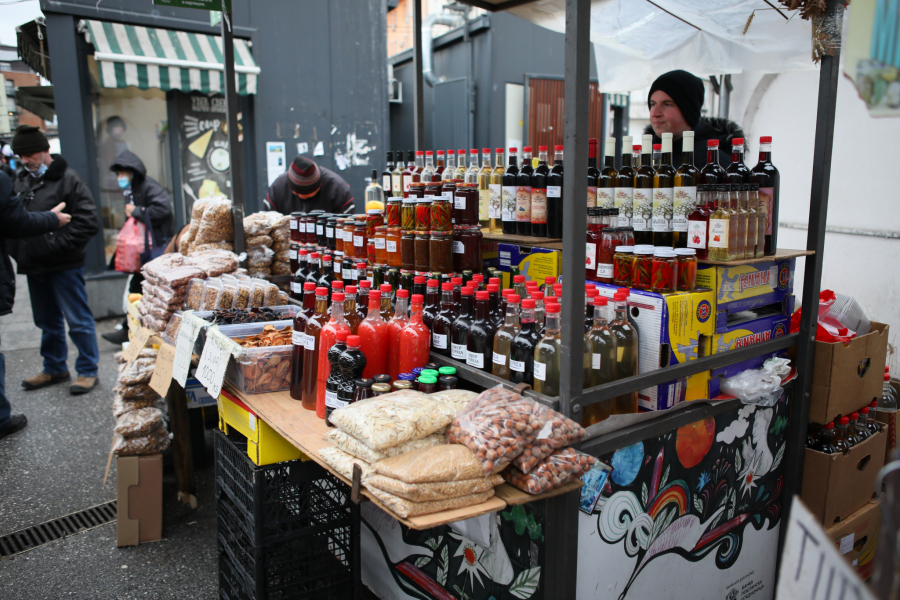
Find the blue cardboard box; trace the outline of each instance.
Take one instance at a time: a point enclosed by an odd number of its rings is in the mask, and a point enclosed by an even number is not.
[[[776,305],[782,314],[790,315],[793,311],[793,290],[796,259],[790,258],[742,265],[724,266],[705,264],[699,264],[696,279],[697,286],[714,290],[715,296],[715,332],[722,333],[728,329],[728,316],[744,311]]]

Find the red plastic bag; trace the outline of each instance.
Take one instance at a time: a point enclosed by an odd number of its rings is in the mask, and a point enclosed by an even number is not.
[[[850,330],[833,316],[829,312],[836,299],[834,291],[829,290],[821,290],[819,299],[816,340],[824,343],[848,342],[857,335],[855,331]],[[799,332],[802,307],[793,313],[791,319],[791,333]]]
[[[115,271],[130,273],[141,272],[141,255],[145,249],[145,224],[130,216],[117,236],[115,262]]]

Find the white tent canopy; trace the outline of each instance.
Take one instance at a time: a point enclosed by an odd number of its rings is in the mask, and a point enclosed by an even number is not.
[[[590,38],[594,45],[600,90],[607,93],[624,92],[648,88],[659,74],[682,68],[701,77],[750,71],[773,73],[817,68],[811,59],[811,24],[779,7],[777,1],[749,0],[592,0]],[[510,10],[513,14],[557,32],[565,32],[565,0],[539,0]],[[754,17],[746,34],[742,33],[752,13]]]

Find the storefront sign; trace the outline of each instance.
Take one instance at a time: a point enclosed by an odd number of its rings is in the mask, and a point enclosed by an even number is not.
[[[241,347],[219,331],[218,327],[210,327],[207,332],[207,339],[196,372],[197,380],[201,382],[212,397],[217,398],[221,392],[222,384],[229,361],[232,356],[238,358],[241,353]]]
[[[223,1],[224,1],[227,11],[231,12],[231,0],[157,0],[153,0],[153,4],[171,7],[199,9],[204,10],[222,10]]]

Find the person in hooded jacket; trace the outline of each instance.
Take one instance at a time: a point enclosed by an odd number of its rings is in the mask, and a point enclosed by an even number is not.
[[[681,139],[684,131],[694,131],[694,166],[699,169],[706,165],[707,151],[707,141],[714,139],[719,140],[719,162],[724,169],[730,164],[732,143],[733,138],[745,138],[744,132],[738,124],[726,118],[701,117],[701,109],[704,101],[705,89],[701,79],[683,70],[675,70],[659,76],[651,86],[648,96],[648,103],[650,111],[650,123],[645,129],[644,134],[653,134],[653,144],[661,144],[661,134],[667,132],[673,134],[673,148],[672,164],[676,169],[683,164]]]
[[[0,172],[0,316],[10,314],[13,310],[16,283],[13,268],[6,247],[6,239],[38,236],[55,230],[69,223],[71,216],[62,212],[66,205],[60,202],[52,211],[34,212],[27,211],[17,197],[13,195],[13,181],[4,173]],[[27,418],[22,414],[11,415],[11,407],[5,393],[5,356],[0,352],[0,439],[24,428],[27,424]]]

